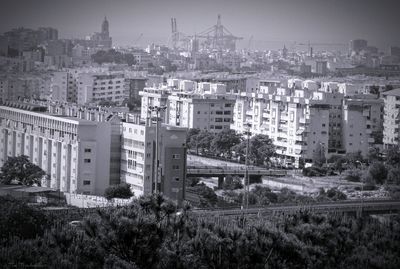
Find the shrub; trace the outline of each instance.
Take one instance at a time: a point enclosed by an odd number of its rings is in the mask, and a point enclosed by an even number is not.
[[[344,179],[348,181],[356,182],[360,182],[361,180],[362,174],[361,170],[355,169],[351,169],[353,170],[348,170],[345,172],[345,176]]]
[[[387,173],[388,173],[386,168],[384,164],[380,162],[375,162],[369,167],[368,172],[368,176],[369,176],[378,184],[382,184],[386,181]]]
[[[390,168],[387,175],[387,182],[393,184],[400,185],[400,168],[394,167],[392,168]]]
[[[111,200],[113,198],[129,198],[133,196],[133,194],[130,188],[130,185],[126,183],[122,183],[118,185],[113,185],[107,188],[105,191],[104,195],[107,200]]]
[[[328,169],[319,167],[313,166],[312,167],[304,168],[302,172],[303,175],[306,176],[311,177],[318,176],[322,176],[326,175],[327,170]]]
[[[243,188],[243,185],[240,178],[236,176],[235,177],[229,176],[228,175],[225,179],[223,186],[223,189],[226,190],[234,190]]]

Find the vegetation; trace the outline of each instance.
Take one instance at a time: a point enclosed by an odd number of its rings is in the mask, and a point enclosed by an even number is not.
[[[105,191],[104,195],[106,199],[110,200],[113,198],[125,198],[125,199],[129,198],[133,196],[133,194],[130,188],[130,185],[126,183],[121,183],[121,184],[109,186]]]
[[[108,63],[112,63],[123,64],[123,63],[127,64],[131,66],[136,64],[136,61],[133,55],[128,53],[129,54],[124,54],[113,49],[109,49],[111,50],[105,51],[101,50],[92,55],[91,57],[93,61],[99,64]]]
[[[251,164],[262,166],[269,162],[271,157],[275,154],[275,148],[272,140],[266,135],[256,135],[251,137],[249,143],[249,151],[247,156]],[[235,152],[244,157],[246,153],[246,147],[247,141],[243,140],[242,142],[234,147],[233,148]]]
[[[46,174],[40,167],[30,162],[29,157],[24,155],[16,157],[9,157],[2,167],[0,177],[0,182],[4,184],[10,184],[15,180],[18,184],[30,186],[35,185],[41,186],[41,180],[42,180]]]
[[[206,154],[214,156],[230,158],[232,157],[232,153],[234,152],[239,156],[241,160],[245,160],[247,139],[243,137],[231,130],[225,130],[217,134],[212,133],[206,130],[190,129],[187,135],[187,141],[188,149],[194,151],[198,154]],[[248,154],[250,163],[256,165],[265,165],[274,154],[275,152],[275,148],[271,139],[265,135],[256,135],[251,137],[249,143],[249,154]]]
[[[261,216],[257,218],[235,217],[230,218],[198,216],[186,208],[178,215],[174,204],[160,196],[150,196],[135,200],[130,206],[98,210],[96,214],[85,217],[80,226],[75,227],[64,223],[46,226],[44,231],[35,231],[36,237],[26,237],[16,234],[5,234],[9,238],[0,241],[0,263],[3,268],[41,267],[46,268],[217,268],[379,268],[399,268],[400,264],[400,219],[397,215],[384,224],[370,218],[357,218],[342,214],[326,215],[316,215],[306,211],[266,219]],[[0,218],[2,220],[5,207],[1,207]],[[27,225],[27,223],[15,222],[15,226]],[[269,192],[261,189],[256,192]]]
[[[231,190],[242,189],[243,187],[242,181],[240,177],[236,176],[233,176],[227,175],[225,178],[222,188],[225,190]]]

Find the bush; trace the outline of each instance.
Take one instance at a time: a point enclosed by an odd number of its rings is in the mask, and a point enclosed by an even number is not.
[[[122,198],[126,199],[131,197],[134,195],[133,194],[130,188],[130,185],[126,183],[122,183],[118,185],[113,185],[107,188],[105,191],[104,195],[107,200],[111,200],[113,198]]]
[[[387,182],[393,184],[400,185],[400,168],[394,167],[392,168],[390,168],[387,175]]]
[[[330,199],[335,201],[338,200],[346,200],[347,198],[347,196],[342,192],[336,188],[331,188],[326,192],[326,196]]]
[[[24,202],[16,199],[10,196],[5,196],[7,197],[0,196],[0,242],[3,238],[7,240],[11,238],[11,236],[15,236],[21,239],[35,238],[36,236],[41,235],[44,231],[46,225],[48,225],[47,219],[45,215],[39,210],[33,207],[29,206]]]
[[[243,185],[240,178],[236,176],[227,176],[224,181],[223,188],[225,190],[234,190],[243,188]]]
[[[382,184],[386,181],[387,173],[388,173],[386,168],[384,164],[380,162],[375,162],[369,167],[368,172],[368,176],[369,176],[378,184]]]
[[[353,170],[348,170],[345,172],[345,176],[344,179],[348,181],[355,182],[360,182],[361,180],[362,174],[361,170],[355,169],[351,169]]]
[[[325,168],[313,166],[312,167],[308,167],[303,169],[302,172],[303,175],[306,176],[311,177],[318,176],[322,176],[326,175],[327,171],[327,169]]]

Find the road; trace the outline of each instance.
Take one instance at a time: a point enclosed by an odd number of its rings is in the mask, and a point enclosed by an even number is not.
[[[227,216],[241,215],[243,214],[250,215],[271,215],[285,213],[289,213],[287,214],[298,212],[301,210],[309,210],[317,213],[338,212],[354,212],[375,213],[396,212],[400,212],[400,200],[345,200],[347,201],[328,202],[299,205],[291,204],[274,205],[262,207],[250,207],[247,209],[242,210],[239,208],[232,208],[224,209],[220,208],[214,209],[197,209],[193,210],[193,214],[204,215]]]

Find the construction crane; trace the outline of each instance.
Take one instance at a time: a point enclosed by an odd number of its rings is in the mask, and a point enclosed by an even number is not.
[[[227,28],[222,25],[221,19],[221,15],[218,15],[217,24],[195,35],[198,40],[203,40],[202,45],[204,49],[221,51],[228,50],[232,51],[236,50],[236,40],[241,40],[244,38],[240,37],[234,36]]]
[[[171,18],[171,32],[172,46],[174,50],[183,47],[186,49],[188,48],[188,45],[190,41],[190,37],[183,33],[178,31],[177,22],[176,23],[176,18]]]
[[[135,47],[136,46],[143,36],[143,33],[141,33],[138,38],[137,37],[135,41],[134,42]]]

